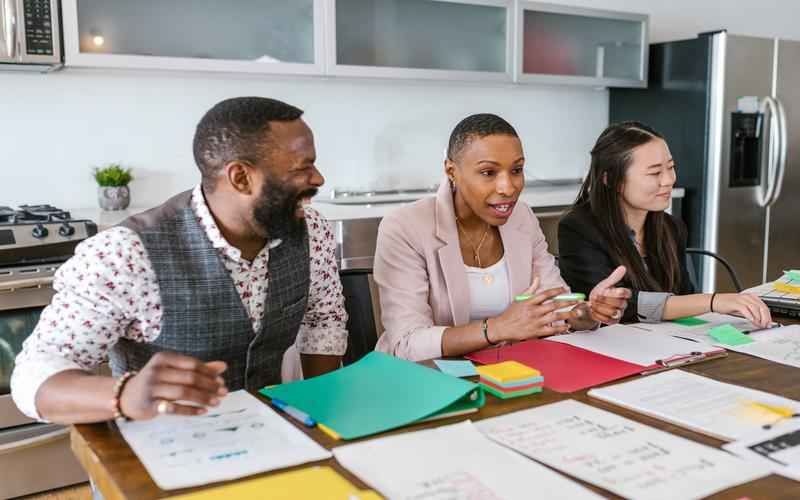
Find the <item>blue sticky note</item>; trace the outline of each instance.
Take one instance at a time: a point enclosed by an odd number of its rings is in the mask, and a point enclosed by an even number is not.
[[[478,374],[474,366],[470,361],[454,360],[440,360],[438,359],[433,361],[441,372],[452,376],[459,377],[477,376]]]

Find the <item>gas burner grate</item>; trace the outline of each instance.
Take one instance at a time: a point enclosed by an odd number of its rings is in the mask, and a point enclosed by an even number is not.
[[[58,222],[67,221],[71,219],[70,213],[47,204],[43,205],[20,205],[13,222],[21,223],[32,222]]]
[[[5,206],[0,206],[0,224],[7,224],[15,222],[17,212],[13,209],[9,207]]]

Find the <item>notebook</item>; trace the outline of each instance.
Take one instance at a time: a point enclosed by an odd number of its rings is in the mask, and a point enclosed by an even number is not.
[[[482,388],[477,384],[441,373],[437,370],[379,352],[371,352],[355,363],[330,373],[309,379],[265,388],[259,392],[268,398],[276,398],[306,413],[344,439],[353,439],[382,432],[423,420],[476,411],[484,405],[485,397]]]
[[[800,285],[800,281],[793,280],[791,274],[789,277],[785,275],[774,282],[767,283],[745,290],[746,293],[751,293],[759,296],[770,309],[774,313],[794,317],[800,317],[800,293],[792,293],[792,288],[781,290],[780,284],[776,289],[776,284],[782,283],[789,286]]]

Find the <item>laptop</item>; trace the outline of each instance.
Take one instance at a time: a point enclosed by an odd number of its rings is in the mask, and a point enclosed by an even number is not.
[[[770,282],[744,291],[746,292],[758,295],[775,315],[786,316],[794,318],[800,318],[800,293],[793,293],[776,290],[774,286],[775,282]],[[782,278],[777,281],[787,281],[787,278]]]

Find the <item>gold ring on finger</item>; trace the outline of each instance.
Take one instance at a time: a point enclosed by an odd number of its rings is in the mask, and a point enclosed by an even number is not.
[[[160,400],[156,408],[158,414],[166,414],[171,413],[172,407],[171,403],[169,401],[165,400]]]

